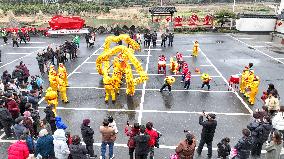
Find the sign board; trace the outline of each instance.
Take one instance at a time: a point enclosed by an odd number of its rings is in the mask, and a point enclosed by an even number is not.
[[[89,32],[90,31],[86,28],[82,28],[84,29],[69,30],[65,29],[57,30],[48,30],[48,34],[54,35],[67,34],[88,34]]]

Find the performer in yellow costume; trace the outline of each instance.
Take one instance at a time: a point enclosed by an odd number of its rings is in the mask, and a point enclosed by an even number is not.
[[[161,89],[160,88],[160,92],[162,92],[164,88],[168,87],[169,93],[171,93],[171,89],[172,85],[175,81],[175,78],[171,76],[167,76],[164,80],[164,83]]]
[[[55,70],[53,65],[51,65],[50,68],[48,76],[49,78],[50,87],[55,91],[59,90],[58,89],[58,76],[56,72],[56,70]]]
[[[176,62],[172,56],[170,59],[170,69],[173,73],[177,74],[179,71],[179,65],[177,61]]]
[[[203,73],[201,77],[202,83],[203,81],[201,88],[205,88],[204,87],[206,84],[208,88],[208,90],[210,90],[210,86],[211,88],[210,83],[210,81],[213,79],[208,75],[210,74],[204,73]]]
[[[68,85],[69,87],[67,76],[68,76],[67,71],[64,65],[62,64],[64,63],[59,63],[58,72],[59,75],[61,75],[63,80],[65,81],[67,87]]]
[[[245,81],[245,90],[246,90],[244,95],[246,95],[244,96],[249,98],[250,94],[250,90],[249,86],[253,83],[254,78],[255,74],[254,76],[254,72],[255,71],[251,70],[250,69],[249,74]]]
[[[244,94],[245,92],[246,80],[249,75],[249,68],[247,67],[246,66],[242,73],[241,77],[240,88],[240,93]]]
[[[250,93],[249,102],[251,105],[254,105],[255,101],[255,96],[256,96],[258,92],[258,88],[260,83],[260,78],[257,76],[256,75],[253,81],[250,86],[250,91],[251,89]]]
[[[54,91],[50,86],[46,91],[45,98],[44,98],[46,101],[48,105],[48,106],[52,105],[54,106],[53,111],[56,115],[56,109],[58,105],[58,96],[57,91]]]
[[[61,98],[61,100],[65,103],[69,103],[66,92],[67,91],[66,86],[67,86],[64,80],[63,79],[62,74],[59,79],[59,84],[58,82],[59,86],[59,90]]]
[[[111,94],[112,102],[113,103],[115,103],[116,97],[115,98],[116,94],[116,90],[113,84],[112,79],[108,76],[107,76],[103,78],[103,81],[105,85],[104,88],[105,86],[105,94],[106,92],[105,97],[105,102],[108,103],[109,97]]]
[[[194,44],[193,49],[192,56],[197,57],[198,55],[198,51],[199,45],[198,41],[195,41]]]

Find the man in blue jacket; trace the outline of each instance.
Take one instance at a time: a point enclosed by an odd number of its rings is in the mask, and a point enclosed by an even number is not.
[[[39,139],[37,140],[36,147],[35,157],[41,156],[43,159],[47,159],[50,158],[55,157],[54,151],[54,147],[53,140],[54,140],[52,136],[48,134],[47,130],[46,129],[42,129],[39,133]]]

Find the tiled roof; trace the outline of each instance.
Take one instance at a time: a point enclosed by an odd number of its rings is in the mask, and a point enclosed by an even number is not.
[[[172,13],[177,12],[175,7],[153,7],[149,9],[149,12],[153,13],[151,14],[160,13]]]

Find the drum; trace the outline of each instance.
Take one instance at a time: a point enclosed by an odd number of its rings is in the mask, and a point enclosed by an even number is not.
[[[231,84],[239,84],[239,76],[237,75],[231,75],[229,81]]]

